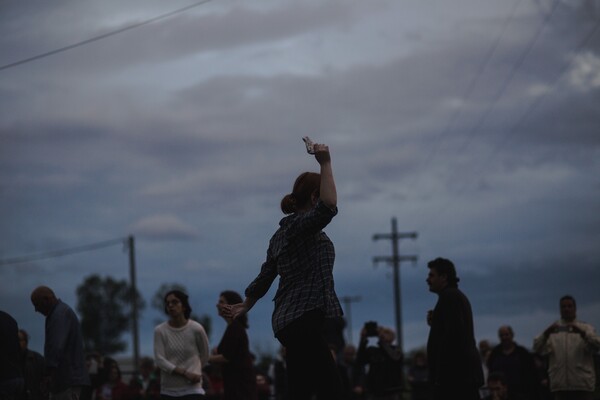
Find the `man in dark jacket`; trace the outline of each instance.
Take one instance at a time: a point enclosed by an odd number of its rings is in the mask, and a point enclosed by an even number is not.
[[[428,263],[429,272],[427,281],[430,291],[438,295],[438,300],[434,309],[428,312],[427,320],[430,327],[430,331],[427,345],[428,363],[430,370],[430,377],[434,392],[434,400],[446,399],[479,400],[479,389],[484,383],[482,368],[474,336],[474,327],[471,306],[469,300],[458,288],[458,277],[453,263],[448,259],[438,258]]]
[[[500,372],[504,375],[508,390],[508,394],[511,398],[519,395],[525,398],[537,399],[539,396],[539,390],[540,384],[533,356],[526,348],[517,344],[514,340],[514,333],[512,328],[508,325],[499,327],[498,334],[501,343],[494,347],[489,356],[487,362],[487,366],[490,373],[495,372]]]
[[[52,290],[45,286],[40,286],[31,293],[31,301],[36,311],[40,313],[46,317],[45,330],[44,354],[46,370],[46,379],[52,399],[60,399],[79,400],[83,386],[89,386],[90,382],[85,363],[82,334],[78,317],[68,305],[57,298]]]

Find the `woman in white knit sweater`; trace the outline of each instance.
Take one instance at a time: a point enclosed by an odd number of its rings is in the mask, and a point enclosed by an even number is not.
[[[164,299],[165,313],[169,316],[169,320],[157,326],[154,333],[154,350],[156,362],[161,371],[161,398],[165,400],[173,399],[182,400],[195,400],[204,399],[204,390],[202,386],[202,368],[207,362],[209,355],[209,349],[208,338],[202,325],[190,319],[191,310],[186,293],[177,290],[167,292]]]

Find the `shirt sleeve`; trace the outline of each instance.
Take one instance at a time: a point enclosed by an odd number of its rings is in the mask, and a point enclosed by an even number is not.
[[[171,373],[176,367],[174,364],[167,360],[165,355],[164,338],[160,328],[160,326],[155,328],[154,335],[154,354],[157,366],[162,370],[166,372]]]
[[[319,200],[316,206],[309,211],[299,214],[298,218],[295,219],[293,226],[289,227],[286,232],[287,239],[291,239],[297,236],[303,236],[315,234],[325,228],[337,214],[337,207],[333,209],[328,208],[323,202]]]
[[[273,259],[270,249],[267,252],[267,259],[263,264],[260,272],[254,280],[245,290],[245,296],[255,299],[260,299],[267,293],[271,285],[278,274],[275,260]]]
[[[200,324],[196,333],[196,343],[198,350],[198,352],[202,367],[204,367],[208,363],[209,353],[209,345],[208,338],[204,329]]]
[[[551,347],[548,342],[548,340],[543,333],[534,338],[533,343],[533,350],[538,354],[542,355],[546,355],[550,353],[551,351]]]
[[[578,326],[585,331],[585,335],[584,340],[590,352],[594,354],[600,350],[600,336],[596,333],[594,328],[588,324],[582,324]]]
[[[64,309],[59,302],[53,312],[47,320],[46,325],[46,336],[44,352],[46,366],[49,368],[54,368],[58,367],[61,355],[64,354],[66,343],[68,338],[69,328],[72,324],[72,320],[73,316]]]

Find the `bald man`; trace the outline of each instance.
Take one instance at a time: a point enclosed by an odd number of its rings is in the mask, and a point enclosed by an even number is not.
[[[49,287],[41,286],[32,291],[31,300],[36,312],[40,313],[46,317],[45,330],[44,359],[45,358],[50,391],[53,400],[78,400],[83,386],[88,386],[90,382],[85,365],[82,334],[78,317],[70,307],[55,296],[54,292]]]

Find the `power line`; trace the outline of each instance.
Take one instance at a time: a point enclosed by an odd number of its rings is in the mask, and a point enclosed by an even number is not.
[[[7,265],[21,264],[22,263],[47,259],[52,258],[60,257],[73,254],[96,250],[112,246],[118,244],[123,244],[127,245],[127,238],[118,238],[120,239],[115,239],[66,249],[56,250],[34,254],[0,260],[0,266]]]
[[[491,103],[478,121],[471,130],[466,140],[458,151],[461,152],[466,149],[474,138],[476,133],[481,127],[507,89],[518,71],[525,61],[547,25],[554,14],[560,2],[559,0],[555,0],[551,12],[545,16],[543,23],[536,32],[529,44],[516,62]]]
[[[508,17],[505,19],[501,30],[497,37],[480,64],[478,68],[475,76],[471,81],[462,97],[463,101],[465,102],[469,100],[484,70],[486,69],[507,29],[515,15],[516,11],[522,0],[516,0],[513,4]],[[437,153],[440,146],[441,139],[447,134],[462,111],[462,107],[457,107],[447,123],[444,130],[439,134],[432,150],[426,158],[424,165],[428,165]]]
[[[513,126],[508,131],[501,142],[496,146],[491,155],[486,158],[485,165],[489,167],[492,163],[490,161],[497,156],[501,148],[505,147],[513,135],[517,132],[517,128],[523,124],[533,112],[535,112],[548,96],[550,93],[556,90],[548,90],[533,101]],[[565,75],[570,69],[583,49],[586,48],[591,39],[597,34],[600,29],[600,19],[575,48],[568,62],[561,68],[552,84],[552,89],[556,88]],[[475,170],[480,172],[473,181],[480,177],[485,169],[483,165]]]
[[[193,4],[141,22],[113,31],[101,35],[73,44],[69,45],[50,51],[31,57],[18,61],[1,66],[0,67],[0,71],[33,61],[53,55],[73,49],[82,46],[119,34],[169,17],[207,3],[212,0],[204,0]]]
[[[524,112],[518,120],[508,131],[501,142],[495,147],[490,156],[486,157],[484,163],[473,170],[480,172],[470,180],[471,184],[481,177],[486,170],[492,163],[491,161],[497,156],[501,148],[505,147],[513,135],[517,132],[517,128],[523,124],[533,112],[535,112],[543,102],[549,95],[549,93],[556,91],[554,90],[548,90],[534,100]],[[569,60],[559,71],[551,85],[552,89],[555,89],[559,83],[576,60],[578,55],[585,49],[590,41],[600,30],[600,19],[590,31],[580,42],[574,49]],[[440,214],[449,208],[450,203],[446,203],[439,211],[436,216]],[[459,191],[456,196],[465,191],[469,185],[467,182]],[[424,224],[426,226],[432,221],[436,219],[432,217]]]

